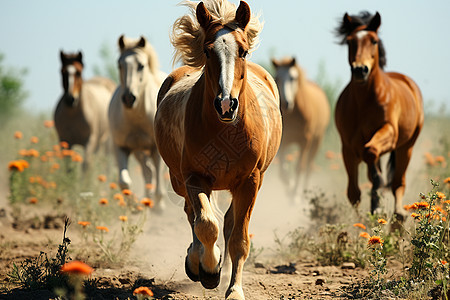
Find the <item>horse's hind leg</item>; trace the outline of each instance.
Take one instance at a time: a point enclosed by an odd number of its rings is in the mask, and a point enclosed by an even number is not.
[[[191,175],[185,182],[186,190],[188,195],[187,199],[189,203],[187,206],[188,217],[193,230],[193,242],[189,248],[186,260],[186,272],[189,277],[194,280],[198,277],[204,287],[210,289],[217,287],[220,281],[220,274],[221,270],[220,266],[221,258],[220,250],[216,244],[219,234],[219,224],[212,209],[209,199],[211,192],[210,184],[204,179],[199,176]]]
[[[155,191],[154,195],[156,203],[155,208],[160,211],[164,210],[165,205],[164,200],[165,193],[164,178],[163,179],[165,169],[165,165],[160,154],[159,153],[158,149],[156,147],[152,150],[151,157],[154,165],[156,182]]]
[[[380,195],[379,197],[378,190],[379,188],[384,185],[381,174],[380,165],[380,160],[377,160],[379,161],[373,163],[367,164],[368,168],[368,177],[372,184],[371,195],[371,212],[373,215],[378,208],[379,206]]]
[[[403,146],[395,150],[395,167],[391,187],[395,198],[395,202],[394,213],[397,219],[401,222],[406,218],[407,214],[403,207],[402,201],[405,190],[405,178],[406,170],[408,166],[412,153],[412,146],[408,145],[407,146]]]
[[[234,225],[233,227],[227,243],[232,264],[232,270],[230,283],[226,295],[226,299],[245,299],[242,288],[242,275],[244,264],[249,254],[250,246],[250,240],[248,231],[248,227],[252,210],[256,199],[257,193],[261,185],[262,177],[259,170],[255,170],[241,185],[231,191],[233,196],[233,213]]]
[[[145,193],[147,197],[151,197],[150,190],[147,185],[148,184],[152,184],[153,176],[154,173],[155,175],[155,168],[153,164],[150,160],[150,157],[146,152],[142,151],[135,151],[134,154],[140,165],[142,170],[142,174],[144,178],[144,181],[146,185],[145,189]]]

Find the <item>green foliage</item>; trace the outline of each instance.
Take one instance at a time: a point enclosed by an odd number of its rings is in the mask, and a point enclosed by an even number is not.
[[[51,291],[62,286],[67,285],[67,277],[60,272],[61,267],[66,263],[69,258],[68,255],[68,247],[71,241],[66,236],[67,229],[69,225],[69,221],[67,218],[65,221],[63,238],[62,242],[59,246],[55,257],[49,258],[48,254],[41,251],[38,257],[26,259],[18,265],[14,264],[12,272],[8,275],[12,281],[18,283],[21,287],[32,290],[47,289]]]
[[[99,55],[102,61],[102,66],[96,65],[93,66],[93,71],[95,75],[109,78],[118,84],[119,82],[119,77],[117,65],[116,61],[117,59],[115,56],[114,52],[111,48],[109,43],[104,42],[101,46],[99,51]]]
[[[25,69],[19,70],[10,68],[6,68],[3,64],[4,57],[0,52],[0,121],[0,126],[4,124],[4,121],[10,118],[12,114],[16,113],[25,99],[27,98],[28,94],[24,89],[23,76],[27,74]]]

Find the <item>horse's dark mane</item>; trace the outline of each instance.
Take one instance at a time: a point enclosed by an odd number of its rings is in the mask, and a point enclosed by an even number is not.
[[[362,11],[357,15],[350,15],[351,19],[351,25],[349,26],[345,24],[343,20],[341,20],[338,26],[335,30],[335,35],[341,39],[338,43],[342,45],[345,44],[347,36],[351,34],[356,28],[362,25],[368,25],[372,19],[374,15],[371,14],[367,11]],[[382,40],[380,39],[378,44],[379,52],[379,66],[383,69],[385,66],[387,61],[386,56],[386,52]]]

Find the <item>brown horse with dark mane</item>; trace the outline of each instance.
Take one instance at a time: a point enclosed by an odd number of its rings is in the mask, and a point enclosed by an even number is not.
[[[194,281],[200,281],[204,287],[211,289],[219,285],[221,269],[221,252],[217,244],[219,233],[219,223],[213,211],[210,196],[213,190],[229,190],[233,198],[224,219],[225,261],[229,252],[232,261],[231,279],[226,294],[227,299],[245,299],[242,287],[242,274],[245,261],[249,254],[250,242],[248,229],[251,213],[266,170],[273,159],[278,149],[282,131],[278,92],[274,80],[262,67],[247,61],[247,55],[255,46],[261,26],[257,18],[251,14],[249,6],[242,0],[238,8],[225,0],[206,0],[199,3],[185,2],[191,9],[194,16],[186,15],[175,21],[172,42],[176,49],[175,58],[180,58],[186,65],[172,72],[162,85],[158,97],[158,108],[155,119],[155,131],[158,148],[170,171],[170,178],[175,192],[185,198],[185,211],[192,229],[193,241],[188,250],[185,265],[186,274]]]
[[[335,119],[337,128],[341,137],[343,158],[349,180],[347,194],[350,201],[356,208],[360,202],[361,193],[358,184],[358,165],[362,160],[368,165],[368,177],[372,183],[371,198],[371,213],[375,212],[379,205],[379,196],[377,191],[383,184],[380,165],[380,157],[384,154],[390,152],[388,181],[386,185],[391,187],[395,200],[394,214],[400,222],[407,216],[402,205],[402,200],[405,190],[405,173],[411,157],[413,147],[421,130],[424,121],[423,106],[421,93],[415,82],[404,74],[383,71],[386,60],[384,48],[378,35],[378,30],[381,23],[381,18],[379,12],[373,16],[365,11],[356,16],[344,15],[343,20],[337,30],[338,37],[342,37],[342,44],[346,43],[349,49],[348,57],[352,75],[351,80],[340,96],[335,111]]]

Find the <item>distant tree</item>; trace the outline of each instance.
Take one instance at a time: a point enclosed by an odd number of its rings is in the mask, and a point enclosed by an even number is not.
[[[8,118],[16,113],[19,109],[23,102],[28,96],[28,92],[24,90],[24,85],[23,76],[25,76],[28,70],[22,69],[7,68],[3,65],[4,55],[0,53],[0,124],[3,124]]]
[[[105,42],[101,45],[99,52],[100,57],[102,61],[102,66],[94,65],[93,69],[94,75],[101,76],[109,78],[114,81],[118,84],[119,80],[118,69],[116,61],[117,60],[116,56],[109,43]]]

